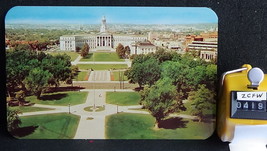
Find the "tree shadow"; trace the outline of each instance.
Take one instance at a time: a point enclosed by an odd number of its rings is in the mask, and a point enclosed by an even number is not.
[[[16,137],[24,137],[33,133],[39,126],[26,126],[28,127],[24,127],[18,128],[10,132],[10,134]]]
[[[158,125],[159,128],[170,129],[185,128],[186,128],[186,126],[189,121],[182,120],[184,119],[179,117],[173,117],[175,118],[171,118],[164,120],[160,121]]]
[[[138,92],[145,89],[143,88],[145,87],[137,87],[133,89]]]
[[[90,59],[93,55],[93,53],[90,53],[83,58],[85,59]]]
[[[71,91],[80,91],[81,89],[85,89],[85,87],[75,86],[67,86],[65,87],[53,87],[47,88],[49,89],[44,92],[47,93],[60,92]]]
[[[67,94],[65,93],[61,93],[63,94],[57,94],[43,95],[40,97],[40,100],[44,101],[59,100],[67,96]]]

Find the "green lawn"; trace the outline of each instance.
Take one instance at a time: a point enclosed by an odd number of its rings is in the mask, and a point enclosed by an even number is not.
[[[200,123],[189,120],[182,119],[178,125],[182,122],[184,127],[173,129],[165,129],[161,128],[157,129],[154,128],[155,119],[150,115],[142,114],[122,113],[111,115],[106,117],[106,138],[111,139],[205,139],[209,137],[213,133],[214,129],[214,123]]]
[[[124,69],[129,67],[125,64],[78,64],[79,69],[86,70],[88,70],[92,68],[94,70],[102,70],[117,69]]]
[[[37,96],[32,96],[26,97],[26,100],[31,102],[32,103],[42,104],[49,105],[56,105],[67,106],[70,102],[70,105],[74,105],[81,104],[85,102],[88,94],[88,92],[77,92],[70,91],[66,92],[60,92],[45,94],[42,95],[40,100],[35,97]]]
[[[73,61],[80,55],[76,52],[69,52],[65,51],[61,52],[57,51],[58,52],[49,52],[49,54],[54,55],[60,54],[64,54],[64,53],[71,57],[71,61]]]
[[[26,106],[18,106],[14,107],[9,107],[12,109],[21,111],[23,113],[30,112],[45,111],[53,110],[55,109],[47,108],[36,107]]]
[[[112,52],[109,53],[105,52],[94,52],[96,53],[91,53],[86,56],[86,57],[81,59],[80,61],[105,61],[103,62],[108,61],[118,61],[120,62],[125,60],[119,58],[117,54],[118,53]]]
[[[106,97],[106,103],[119,105],[121,106],[138,105],[139,105],[140,98],[140,94],[137,92],[107,92]]]
[[[88,72],[84,71],[82,71],[78,73],[78,76],[73,80],[80,81],[88,81]]]
[[[18,138],[27,139],[70,139],[74,137],[79,123],[80,117],[76,115],[64,113],[60,113],[56,114],[38,115],[20,117],[22,122],[21,128],[14,134],[18,134]],[[34,126],[39,126],[35,128],[34,127]]]
[[[113,75],[111,79],[113,81],[119,81],[120,79],[119,78],[119,71],[115,71],[111,73],[113,74]],[[124,74],[124,72],[121,72],[122,75],[123,73],[123,79],[120,80],[126,81],[128,81],[127,75],[126,77]]]

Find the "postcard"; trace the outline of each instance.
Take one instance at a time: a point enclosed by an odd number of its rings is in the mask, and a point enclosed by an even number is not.
[[[8,131],[15,137],[21,139],[176,139],[205,139],[212,135],[215,128],[216,96],[218,37],[218,19],[216,15],[211,9],[202,7],[84,7],[17,6],[10,9],[5,18],[6,76],[6,91]]]

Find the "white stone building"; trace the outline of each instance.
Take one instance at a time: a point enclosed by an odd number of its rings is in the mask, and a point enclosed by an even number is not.
[[[76,47],[82,48],[84,44],[84,43],[88,43],[89,47],[90,47],[90,51],[103,50],[115,51],[115,50],[119,43],[120,43],[124,46],[128,46],[132,49],[131,45],[136,43],[141,42],[147,41],[147,36],[143,35],[131,35],[115,34],[109,33],[107,29],[106,19],[104,16],[102,19],[102,23],[100,28],[100,32],[97,34],[76,35],[64,35],[60,37],[60,50],[65,51],[76,51]],[[131,50],[131,54],[135,53],[134,52],[138,54],[143,51],[139,51]],[[154,47],[153,45],[153,49],[154,51]]]
[[[152,44],[152,43],[148,41],[143,41],[145,42],[140,42],[132,43],[130,47],[131,51],[131,54],[144,54],[153,53],[151,52],[155,53],[156,51],[156,46]]]

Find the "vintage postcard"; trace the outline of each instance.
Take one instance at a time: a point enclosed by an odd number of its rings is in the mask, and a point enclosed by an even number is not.
[[[217,76],[218,19],[216,15],[211,9],[198,7],[191,8],[181,7],[47,7],[20,6],[10,9],[5,18],[6,78],[7,123],[9,132],[15,137],[21,139],[205,139],[212,135],[215,128],[216,94],[215,88]]]

